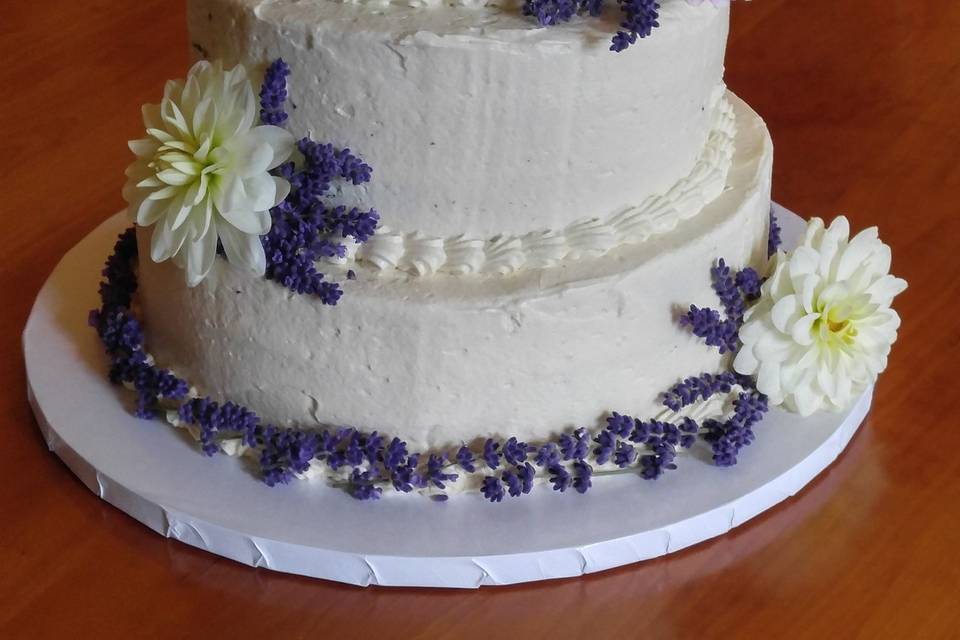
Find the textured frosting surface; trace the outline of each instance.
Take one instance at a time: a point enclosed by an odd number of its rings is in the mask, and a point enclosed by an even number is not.
[[[697,215],[706,204],[718,196],[724,188],[734,149],[735,120],[732,106],[723,95],[721,86],[717,98],[711,101],[714,125],[706,144],[690,174],[679,181],[665,193],[651,196],[635,206],[627,207],[605,218],[583,218],[559,229],[543,229],[521,235],[500,234],[488,239],[471,238],[463,234],[447,238],[431,237],[420,232],[398,233],[387,227],[380,228],[375,236],[350,255],[354,258],[367,261],[382,270],[399,269],[420,276],[438,272],[462,275],[477,273],[509,274],[519,269],[555,266],[562,261],[600,256],[621,245],[642,243],[653,236],[671,231],[681,222]]]
[[[477,264],[477,242],[503,236],[499,245],[487,247],[484,271],[510,271],[517,260],[515,237],[543,229],[562,230],[581,219],[607,218],[669,191],[693,172],[716,119],[714,97],[721,82],[730,8],[663,0],[658,32],[619,55],[607,50],[620,12],[609,6],[604,16],[543,29],[512,6],[414,8],[387,3],[383,6],[315,0],[190,0],[189,15],[191,37],[198,54],[260,68],[279,55],[292,63],[290,129],[355,150],[374,167],[374,180],[348,196],[378,208],[394,232],[421,236],[404,239],[417,249],[396,259],[408,270],[441,268],[439,249],[455,258],[448,272],[461,272]],[[550,262],[554,253],[547,237],[529,260]],[[381,247],[378,255],[393,256],[397,248]]]
[[[724,192],[694,218],[637,246],[623,246],[595,259],[563,263],[551,268],[526,270],[508,278],[488,276],[466,279],[441,274],[417,279],[397,270],[377,277],[372,267],[361,268],[338,307],[327,307],[218,260],[211,277],[193,289],[186,289],[175,266],[140,261],[140,294],[149,348],[160,363],[192,381],[203,393],[243,403],[268,419],[284,424],[344,424],[398,435],[416,448],[427,448],[489,435],[512,435],[533,441],[570,426],[593,425],[609,409],[647,417],[659,413],[658,394],[684,376],[721,367],[721,356],[677,325],[676,316],[690,304],[717,305],[708,272],[717,256],[734,266],[759,265],[765,260],[772,148],[764,124],[744,103],[732,98],[737,121],[736,149]]]

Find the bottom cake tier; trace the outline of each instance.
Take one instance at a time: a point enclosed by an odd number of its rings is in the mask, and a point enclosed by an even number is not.
[[[300,426],[349,425],[365,431],[379,430],[401,438],[417,451],[449,446],[479,438],[512,436],[535,443],[576,426],[595,426],[611,409],[645,417],[660,413],[662,392],[686,376],[722,370],[724,357],[680,326],[677,319],[692,305],[716,306],[709,270],[721,257],[732,267],[761,266],[767,258],[772,146],[763,122],[745,103],[732,97],[736,115],[736,150],[725,190],[696,216],[669,232],[635,246],[624,246],[600,257],[567,262],[557,267],[525,271],[511,276],[452,276],[412,277],[401,272],[383,273],[354,264],[358,278],[345,284],[346,296],[332,308],[218,260],[209,278],[191,290],[184,285],[182,272],[171,264],[139,260],[139,296],[148,348],[159,364],[188,379],[204,396],[241,403],[274,424]]]

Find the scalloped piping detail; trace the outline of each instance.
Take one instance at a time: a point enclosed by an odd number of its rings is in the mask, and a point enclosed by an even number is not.
[[[520,235],[501,234],[486,240],[468,238],[462,235],[446,238],[426,236],[419,232],[398,233],[384,227],[357,249],[353,259],[368,263],[381,270],[399,270],[418,276],[446,273],[455,275],[486,274],[507,275],[523,269],[554,266],[562,261],[598,257],[620,246],[641,244],[654,236],[670,232],[684,221],[691,219],[723,192],[734,154],[736,126],[733,106],[723,92],[716,100],[711,130],[703,150],[689,175],[675,183],[665,194],[648,197],[640,204],[615,213],[606,218],[586,218],[578,220],[560,230],[539,230]]]

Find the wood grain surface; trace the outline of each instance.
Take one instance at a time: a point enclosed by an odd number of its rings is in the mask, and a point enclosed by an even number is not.
[[[123,206],[119,191],[130,156],[124,142],[140,134],[140,104],[157,100],[167,77],[182,77],[189,63],[183,0],[4,0],[0,9],[0,227],[2,235],[0,266],[0,418],[4,472],[0,492],[0,638],[209,638],[225,637],[540,638],[960,638],[960,432],[956,370],[960,359],[960,125],[960,3],[943,0],[884,2],[829,0],[760,0],[735,2],[727,72],[728,84],[768,120],[776,148],[774,196],[804,216],[847,214],[858,229],[875,223],[894,251],[894,271],[911,283],[897,303],[904,324],[869,418],[840,460],[800,494],[728,535],[668,557],[578,579],[472,591],[364,589],[251,569],[160,537],[91,494],[44,446],[27,403],[20,335],[34,296],[61,255],[101,221]]]

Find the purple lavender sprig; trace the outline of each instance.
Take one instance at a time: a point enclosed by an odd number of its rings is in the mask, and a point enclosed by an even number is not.
[[[623,30],[617,32],[612,38],[610,50],[616,52],[620,52],[635,44],[638,38],[644,38],[650,35],[653,28],[659,27],[659,13],[660,5],[654,0],[617,0],[624,15],[624,19],[620,24]]]
[[[158,368],[149,363],[144,348],[144,336],[140,323],[128,308],[138,285],[133,265],[138,253],[135,230],[131,228],[120,234],[102,271],[103,279],[99,286],[102,307],[90,312],[87,323],[96,330],[110,360],[109,379],[113,384],[130,384],[137,393],[135,412],[136,417],[151,419],[158,414],[161,401],[179,401],[187,395],[188,389],[187,383],[166,370]]]
[[[487,466],[491,469],[497,469],[500,464],[500,460],[503,454],[500,450],[500,444],[495,440],[489,437],[484,443],[482,457]]]
[[[354,468],[351,473],[348,486],[348,490],[351,496],[359,500],[378,500],[382,494],[382,489],[378,484],[379,477],[374,470],[370,470],[362,471],[358,468]]]
[[[729,393],[734,385],[738,383],[738,376],[731,372],[723,372],[718,374],[703,373],[698,376],[687,378],[673,386],[664,394],[663,405],[673,411],[679,411],[684,407],[689,406],[698,401],[706,400],[718,393]]]
[[[427,467],[427,471],[425,479],[428,483],[442,490],[446,488],[445,483],[456,481],[459,475],[455,473],[450,473],[446,472],[448,459],[446,453],[432,454],[428,457]]]
[[[577,492],[582,494],[587,492],[592,486],[593,467],[588,463],[582,460],[578,460],[573,463],[574,474],[573,487]]]
[[[535,17],[540,26],[553,26],[568,21],[580,11],[582,5],[576,0],[526,0],[522,8],[523,15]],[[599,2],[592,2],[591,6],[596,5],[599,11]]]
[[[368,182],[372,175],[372,168],[347,149],[337,149],[331,144],[319,143],[305,137],[296,144],[302,159],[301,163],[287,162],[274,170],[274,174],[290,182],[290,192],[285,200],[271,210],[272,228],[262,239],[267,260],[266,277],[300,294],[316,296],[323,304],[336,305],[343,293],[339,284],[328,280],[315,266],[321,258],[344,258],[346,253],[345,239],[350,238],[361,244],[373,235],[379,222],[379,214],[373,209],[367,210],[341,205],[331,205],[320,198],[326,195],[335,181],[341,180],[356,185]],[[283,106],[288,98],[286,80],[290,72],[289,66],[279,58],[268,67],[260,92],[261,120],[264,124],[281,125],[289,118]]]
[[[768,251],[768,257],[771,257],[778,251],[782,244],[782,240],[781,235],[782,231],[772,205],[771,207],[769,217]]]
[[[260,458],[261,473],[265,483],[271,486],[288,483],[298,473],[305,473],[321,448],[321,439],[317,433],[293,429],[281,429],[270,425],[262,429],[262,446]]]
[[[533,483],[536,472],[534,467],[529,463],[525,463],[504,471],[501,476],[503,483],[507,488],[508,494],[512,497],[517,497],[531,492],[533,488]]]
[[[709,420],[704,423],[703,438],[712,445],[713,459],[718,466],[732,466],[737,463],[740,450],[754,441],[755,435],[752,429],[763,417],[768,410],[768,401],[766,396],[754,389],[748,389],[741,393],[734,403],[735,409],[733,415],[725,421]]]
[[[476,471],[475,458],[473,453],[467,445],[462,445],[458,450],[455,456],[455,459],[458,465],[468,473],[473,473]]]
[[[490,475],[484,478],[481,487],[481,492],[484,497],[491,502],[499,502],[503,500],[505,493],[503,483],[499,477]]]
[[[289,119],[284,107],[288,96],[286,79],[290,74],[290,67],[279,57],[268,68],[265,74],[260,93],[260,119],[263,124],[279,126],[285,123]]]
[[[717,347],[721,354],[736,351],[739,345],[738,327],[734,319],[722,318],[717,310],[706,308],[700,308],[695,305],[690,305],[689,311],[681,317],[679,321],[681,326],[689,327],[693,334],[704,339],[707,345]]]
[[[531,453],[535,452],[537,448],[520,441],[516,438],[511,436],[504,444],[502,452],[504,459],[507,464],[516,466],[524,464]]]
[[[659,27],[659,13],[660,5],[654,0],[617,0],[624,17],[620,25],[621,29],[611,39],[610,50],[616,52],[623,51],[639,39],[649,36],[654,28]],[[523,15],[534,17],[541,26],[553,26],[570,21],[574,16],[586,14],[595,17],[601,14],[604,0],[526,0],[522,8]]]
[[[756,271],[749,267],[734,273],[721,257],[711,269],[711,286],[719,299],[723,310],[723,316],[717,310],[690,305],[689,310],[679,318],[680,326],[688,327],[694,335],[704,339],[709,346],[717,347],[721,354],[738,350],[740,345],[739,330],[743,323],[748,303],[760,298],[762,281]]]
[[[575,430],[571,433],[565,433],[560,436],[557,443],[564,461],[575,460],[582,460],[588,455],[591,439],[586,429],[582,427]]]
[[[216,441],[219,435],[226,434],[232,437],[240,436],[243,442],[249,446],[262,445],[266,443],[264,432],[260,427],[258,416],[240,405],[228,402],[221,405],[207,398],[195,398],[184,403],[179,407],[178,414],[180,421],[199,426],[201,446],[205,455],[214,455],[220,449]]]
[[[736,283],[736,279],[739,274],[732,274],[722,257],[711,270],[712,287],[720,301],[727,319],[732,319],[738,327],[742,325],[746,307],[743,293]]]

